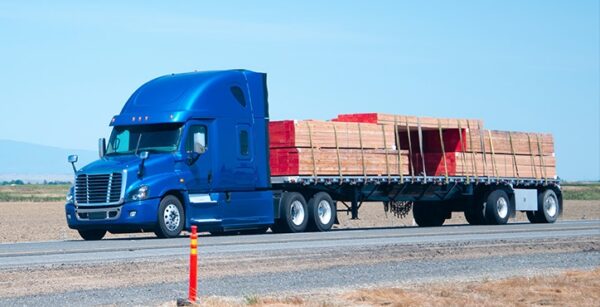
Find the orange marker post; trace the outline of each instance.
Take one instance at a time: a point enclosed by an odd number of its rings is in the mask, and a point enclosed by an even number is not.
[[[190,262],[189,291],[189,295],[188,300],[193,303],[195,303],[197,298],[197,226],[191,226],[190,245]]]

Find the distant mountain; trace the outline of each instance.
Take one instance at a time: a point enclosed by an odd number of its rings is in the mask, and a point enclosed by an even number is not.
[[[71,154],[75,154],[79,155],[79,161],[76,165],[81,167],[98,158],[96,151],[67,149],[28,143],[8,140],[0,140],[0,180],[21,179],[34,178],[30,181],[39,181],[36,179],[47,180],[61,180],[64,178],[72,178],[73,171],[71,166],[67,161],[67,156]]]

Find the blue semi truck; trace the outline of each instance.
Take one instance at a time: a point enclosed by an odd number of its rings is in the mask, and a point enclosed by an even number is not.
[[[266,74],[244,70],[227,70],[166,75],[147,82],[134,92],[118,115],[111,119],[112,132],[108,140],[99,139],[99,159],[77,170],[77,156],[68,156],[76,175],[73,186],[69,190],[65,207],[68,226],[78,231],[84,240],[100,240],[107,232],[116,233],[147,231],[165,238],[175,237],[193,225],[212,234],[234,233],[264,233],[270,228],[275,232],[328,231],[337,221],[337,211],[344,211],[356,218],[363,202],[378,200],[402,215],[412,208],[414,218],[419,226],[440,226],[454,212],[464,212],[470,224],[504,224],[518,211],[526,211],[531,222],[554,222],[562,211],[562,196],[559,179],[536,179],[481,177],[476,181],[460,176],[443,177],[427,176],[271,176],[269,167],[268,98]]]

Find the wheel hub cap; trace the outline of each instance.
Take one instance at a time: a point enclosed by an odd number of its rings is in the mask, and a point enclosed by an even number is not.
[[[544,209],[546,212],[550,217],[554,217],[557,214],[558,208],[556,199],[553,197],[549,197],[545,200],[544,205]]]
[[[296,200],[296,201],[292,202],[291,207],[291,213],[292,223],[297,226],[301,225],[303,223],[305,216],[304,208],[301,202]]]
[[[500,197],[497,201],[497,212],[499,217],[501,218],[505,218],[508,214],[508,204],[507,200],[503,197]]]
[[[318,217],[321,223],[323,224],[327,224],[331,221],[332,215],[332,211],[330,203],[328,201],[322,200],[318,205],[317,209],[318,211]]]
[[[168,204],[170,205],[167,205],[164,211],[164,220],[166,228],[170,231],[174,231],[175,230],[179,227],[180,221],[180,213],[177,207],[173,204]]]

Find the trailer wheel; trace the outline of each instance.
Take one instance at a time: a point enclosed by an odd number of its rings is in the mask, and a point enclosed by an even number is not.
[[[87,241],[92,240],[100,240],[105,236],[106,232],[106,230],[78,230],[79,233],[82,238]]]
[[[482,225],[486,224],[485,218],[483,210],[483,204],[481,201],[475,200],[466,205],[464,213],[465,217],[465,218],[470,225]]]
[[[413,217],[418,226],[423,227],[435,227],[443,225],[444,222],[448,213],[440,203],[434,202],[415,202],[413,206]]]
[[[556,194],[553,190],[548,189],[538,194],[538,207],[537,211],[527,211],[527,217],[531,223],[554,223],[557,219],[560,214],[560,203]]]
[[[293,233],[302,232],[306,230],[308,222],[309,211],[308,210],[307,204],[304,198],[300,193],[294,192],[284,192],[280,201],[280,217],[276,222],[272,229],[276,232],[288,232]]]
[[[169,238],[178,237],[184,226],[184,212],[183,207],[179,199],[172,195],[168,195],[162,199],[159,205],[158,212],[158,226],[155,230],[155,234],[161,238]]]
[[[337,213],[335,204],[331,197],[327,193],[323,192],[319,192],[314,195],[309,199],[308,204],[309,219],[307,228],[312,231],[326,231],[330,230],[335,221],[335,217]]]
[[[484,213],[487,224],[492,225],[499,225],[506,224],[510,216],[510,200],[507,194],[504,190],[498,189],[488,194],[485,201],[484,206]]]

